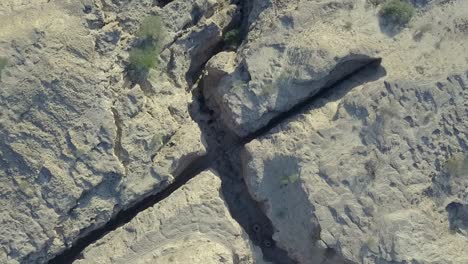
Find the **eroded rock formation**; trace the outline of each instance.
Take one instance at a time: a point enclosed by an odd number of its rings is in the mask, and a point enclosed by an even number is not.
[[[203,138],[197,124],[191,119],[188,110],[191,96],[186,78],[209,58],[211,50],[220,43],[223,29],[228,26],[236,15],[236,6],[226,1],[181,1],[166,5],[164,11],[153,1],[21,1],[3,1],[0,6],[2,26],[0,30],[2,56],[8,57],[10,65],[3,71],[0,94],[1,120],[0,177],[2,192],[1,263],[33,263],[44,262],[71,245],[77,239],[104,224],[118,212],[135,204],[150,194],[158,192],[173,181],[192,161],[206,153]],[[160,66],[164,71],[150,70],[148,81],[139,85],[126,80],[125,71],[127,57],[140,21],[147,16],[157,14],[164,20],[164,40]],[[197,5],[200,17],[194,17],[193,10]]]
[[[378,81],[364,85],[339,98],[336,94],[315,103],[303,114],[269,134],[248,144],[243,157],[245,176],[251,192],[257,200],[265,203],[266,212],[277,229],[275,239],[303,264],[314,258],[314,248],[326,246],[334,249],[347,259],[355,263],[396,263],[415,261],[419,263],[463,263],[468,257],[461,249],[467,247],[466,232],[462,226],[451,224],[455,221],[464,222],[462,210],[458,213],[451,212],[450,205],[454,203],[466,204],[466,133],[467,129],[466,94],[468,75],[464,73],[436,83],[424,85],[412,83]],[[336,88],[344,92],[348,87],[344,84]],[[457,182],[456,186],[447,186],[448,182]]]
[[[468,263],[468,204],[467,195],[468,57],[467,2],[463,0],[410,1],[416,13],[407,26],[389,28],[378,14],[385,1],[355,0],[251,0],[137,0],[83,0],[77,1],[5,0],[0,3],[0,58],[6,58],[6,65],[0,64],[0,263],[9,263],[206,263]],[[129,68],[129,51],[143,41],[137,35],[141,23],[149,16],[158,16],[162,22],[158,66],[135,76]],[[240,44],[227,43],[226,33],[232,30]]]
[[[170,199],[162,201],[153,207],[144,211],[126,225],[113,232],[85,251],[82,260],[75,261],[80,264],[91,263],[201,263],[254,263],[255,250],[250,244],[247,236],[237,223],[232,219],[220,193],[221,183],[220,179],[210,171],[203,172],[172,194]]]

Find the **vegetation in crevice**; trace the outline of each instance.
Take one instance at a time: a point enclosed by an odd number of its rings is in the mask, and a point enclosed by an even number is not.
[[[234,50],[241,44],[242,40],[240,32],[240,29],[236,28],[227,32],[224,36],[224,40],[226,48],[230,50]]]
[[[164,38],[163,28],[161,20],[159,16],[149,16],[142,21],[139,29],[136,34],[137,38],[137,43],[129,52],[129,59],[128,72],[131,79],[137,82],[145,79],[149,70],[158,66],[159,62],[158,56],[162,48],[162,42]]]
[[[300,175],[298,174],[293,174],[289,175],[286,175],[281,177],[280,180],[280,184],[282,187],[287,186],[287,185],[296,183],[300,178]]]

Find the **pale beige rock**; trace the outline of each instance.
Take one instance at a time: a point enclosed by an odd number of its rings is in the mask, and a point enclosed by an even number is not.
[[[204,70],[203,81],[203,93],[206,101],[210,101],[215,100],[218,93],[218,85],[221,80],[225,77],[229,75],[234,73],[236,64],[236,52],[220,52],[211,58],[207,63]],[[224,105],[220,105],[221,108]]]
[[[462,250],[468,246],[464,211],[468,201],[466,197],[466,177],[468,170],[463,163],[467,156],[466,146],[468,126],[466,99],[468,88],[468,72],[429,84],[397,81],[393,82],[376,81],[358,87],[346,94],[346,90],[355,85],[351,81],[338,87],[337,94],[323,99],[312,105],[308,111],[275,129],[272,133],[248,144],[243,156],[245,178],[253,196],[265,206],[267,214],[277,229],[275,240],[301,263],[320,263],[320,259],[310,253],[320,244],[314,240],[319,238],[326,246],[334,249],[346,259],[358,263],[402,263],[414,260],[420,263],[463,263],[468,261],[468,255]]]
[[[415,80],[423,80],[429,77],[443,77],[442,73],[455,72],[468,63],[467,58],[466,33],[460,32],[468,5],[466,1],[452,1],[448,3],[433,1],[418,11],[408,27],[392,37],[379,23],[378,10],[365,0],[278,1],[259,0],[253,1],[248,36],[238,51],[236,71],[223,78],[216,89],[211,89],[207,93],[212,108],[220,113],[227,126],[239,135],[244,136],[262,127],[279,113],[284,112],[366,63],[373,58],[384,58],[382,64],[387,69],[389,77],[394,77]]]
[[[192,97],[185,77],[198,69],[220,39],[221,33],[236,14],[235,7],[223,0],[173,1],[162,9],[156,6],[153,0],[131,1],[84,0],[74,1],[4,0],[0,4],[0,56],[8,58],[9,64],[2,72],[0,84],[0,197],[2,227],[0,233],[0,263],[43,263],[71,245],[78,238],[106,223],[116,213],[169,184],[196,158],[206,154],[205,144],[197,124],[191,120],[188,110]],[[133,44],[139,24],[145,17],[154,14],[160,15],[164,24],[165,39],[163,45],[165,50],[180,50],[168,58],[161,54],[160,69],[151,72],[149,81],[143,85],[133,85],[125,79],[128,52]],[[198,41],[211,40],[211,46],[199,46]],[[200,13],[198,17],[192,16],[195,5]],[[181,65],[175,72],[168,65]],[[194,42],[187,41],[195,36]]]
[[[236,63],[236,70],[220,80],[216,87],[206,91],[205,94],[211,107],[220,113],[227,126],[240,136],[245,136],[257,130],[265,125],[280,112],[284,112],[340,79],[377,58],[376,48],[363,41],[349,41],[349,36],[337,34],[323,34],[316,31],[320,25],[329,23],[333,18],[338,17],[338,12],[333,12],[325,19],[319,15],[320,8],[326,4],[307,1],[303,1],[296,10],[279,14],[274,3],[269,7],[263,10],[258,20],[253,21],[246,40],[238,52]],[[260,1],[254,1],[253,5],[261,5]]]
[[[468,210],[466,195],[466,174],[468,117],[466,104],[468,77],[467,69],[468,37],[459,27],[468,11],[467,1],[431,1],[419,10],[406,29],[393,36],[380,27],[376,9],[362,1],[315,1],[276,2],[270,9],[258,7],[268,1],[256,1],[258,6],[253,8],[258,17],[251,25],[261,33],[248,38],[253,42],[265,33],[262,29],[275,18],[294,21],[294,27],[300,26],[300,18],[315,22],[292,42],[306,43],[309,37],[313,42],[327,39],[326,47],[355,45],[373,48],[382,59],[382,69],[370,76],[355,77],[335,87],[328,98],[320,98],[305,113],[279,124],[271,133],[248,144],[243,155],[244,176],[255,199],[264,204],[265,210],[277,230],[275,241],[301,263],[321,263],[320,249],[333,247],[345,260],[357,263],[468,263],[468,255],[462,250],[468,246],[466,218]],[[259,114],[258,103],[231,98],[226,92],[222,99],[235,101],[244,108]],[[223,112],[229,121],[240,116],[237,111]],[[273,58],[268,52],[256,55]],[[252,92],[240,89],[239,94]],[[249,73],[258,68],[248,68]],[[270,80],[269,76],[258,79]],[[267,61],[265,65],[276,65]]]
[[[462,263],[468,262],[466,252],[468,237],[467,154],[467,72],[468,57],[467,0],[412,1],[418,8],[409,25],[396,34],[383,27],[378,18],[378,9],[366,0],[256,0],[244,5],[243,12],[230,0],[175,0],[160,8],[160,1],[66,0],[1,0],[0,8],[0,56],[9,59],[0,79],[0,247],[0,263],[43,263],[70,246],[80,237],[103,225],[120,211],[161,190],[207,151],[204,136],[188,112],[194,86],[199,85],[216,116],[199,117],[209,122],[219,117],[239,136],[245,136],[261,128],[275,117],[378,58],[382,58],[380,75],[355,77],[339,85],[334,95],[317,102],[306,113],[281,124],[271,133],[248,144],[243,155],[244,174],[253,197],[263,205],[276,230],[275,241],[301,263]],[[260,249],[251,247],[245,234],[231,217],[220,195],[220,180],[209,172],[204,172],[158,205],[143,212],[128,224],[95,243],[80,262],[91,263],[220,263],[261,263]],[[159,67],[149,71],[147,81],[135,84],[125,77],[130,47],[134,46],[139,25],[149,15],[159,15],[164,25]],[[246,40],[237,51],[226,51],[213,56],[223,44],[223,34],[238,22],[242,15],[248,16]],[[229,134],[224,143],[228,148],[239,141],[228,133],[214,135],[210,130],[211,143]],[[330,248],[339,254],[331,257]]]
[[[205,171],[174,192],[171,196],[152,207],[142,212],[129,223],[110,233],[96,243],[87,248],[82,259],[74,262],[79,264],[94,263],[108,264],[127,263],[186,263],[213,264],[222,263],[241,264],[255,263],[256,254],[245,233],[231,217],[223,199],[220,195],[221,182],[219,178],[210,171]]]

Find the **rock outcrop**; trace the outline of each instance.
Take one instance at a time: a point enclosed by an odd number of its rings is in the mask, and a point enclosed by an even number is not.
[[[444,72],[456,71],[466,64],[466,58],[459,54],[466,54],[467,48],[463,43],[467,35],[457,28],[465,16],[466,2],[460,1],[427,4],[412,24],[413,29],[407,30],[391,38],[386,30],[379,22],[377,8],[366,0],[355,0],[337,1],[331,0],[309,1],[280,1],[258,0],[252,2],[247,38],[237,52],[235,59],[231,59],[234,70],[225,73],[217,82],[209,81],[211,87],[205,90],[205,95],[212,109],[219,113],[225,124],[240,136],[246,136],[256,131],[280,114],[289,110],[299,103],[304,101],[365,66],[381,58],[385,58],[385,67],[390,73],[402,77],[423,79]],[[211,69],[215,74],[223,69]],[[207,75],[211,74],[208,67]]]
[[[319,30],[328,30],[330,26],[324,29],[325,23],[333,20],[334,16],[338,16],[337,11],[331,11],[327,20],[323,22],[323,17],[319,16],[324,3],[308,2],[298,3],[297,11],[277,11],[278,6],[274,4],[261,12],[260,19],[251,21],[247,38],[238,52],[235,61],[235,69],[228,72],[216,82],[210,81],[210,88],[205,90],[205,96],[212,108],[219,112],[226,124],[230,128],[240,136],[245,136],[264,126],[279,113],[287,111],[299,103],[311,97],[336,82],[368,64],[378,59],[376,52],[370,45],[364,45],[361,41],[349,42],[345,34],[321,34]],[[254,10],[270,1],[254,1]],[[207,68],[207,75],[214,74],[220,70]],[[220,64],[215,61],[224,57],[214,57],[212,64]]]
[[[170,199],[163,201],[141,213],[129,223],[112,232],[88,248],[83,254],[82,258],[74,262],[79,264],[96,263],[108,264],[127,263],[214,263],[240,263],[244,264],[255,263],[255,249],[250,243],[246,234],[231,217],[223,199],[220,195],[221,181],[212,171],[205,171],[190,181],[171,195]]]
[[[468,246],[466,228],[463,224],[464,208],[468,203],[466,192],[467,125],[468,116],[466,103],[468,72],[437,82],[424,85],[414,83],[378,81],[366,84],[340,97],[336,94],[315,103],[303,114],[280,126],[269,134],[248,144],[243,155],[245,177],[251,192],[258,201],[262,202],[268,215],[277,229],[274,239],[301,263],[320,263],[314,252],[324,246],[334,249],[347,260],[357,263],[401,263],[414,261],[418,263],[465,263],[468,257],[462,249]],[[337,87],[343,94],[349,87],[349,82]]]
[[[147,196],[165,188],[195,159],[206,154],[206,148],[198,125],[189,117],[188,106],[192,99],[189,85],[201,66],[221,43],[223,31],[237,18],[237,7],[226,1],[174,1],[163,6],[152,0],[136,1],[23,1],[9,0],[0,2],[0,52],[10,63],[1,73],[0,90],[0,191],[1,200],[0,263],[43,263],[68,247],[77,239],[104,224],[119,211],[131,206]],[[126,78],[128,51],[136,40],[134,35],[141,21],[149,15],[159,15],[163,22],[164,39],[159,68],[148,72],[148,81],[136,85]]]
[[[468,142],[468,57],[467,0],[409,0],[415,15],[405,27],[391,26],[380,16],[383,0],[135,0],[3,0],[0,4],[0,209],[0,264],[45,263],[57,256],[79,263],[263,263],[265,258],[282,263],[467,263],[468,231]],[[156,43],[140,36],[139,29],[151,15],[160,18],[161,27]],[[135,68],[130,53],[150,43],[158,49],[139,58],[158,65],[150,69]],[[77,251],[91,243],[79,260],[67,256],[68,248]],[[219,170],[220,179],[208,168]]]
[[[468,261],[468,255],[461,250],[468,246],[465,221],[467,204],[466,195],[468,110],[466,103],[468,79],[466,56],[458,57],[468,52],[467,35],[456,28],[468,5],[465,1],[431,2],[421,7],[409,27],[390,38],[373,15],[374,9],[360,0],[341,4],[323,1],[324,6],[300,1],[300,5],[313,5],[318,12],[329,12],[328,16],[320,16],[322,23],[315,23],[310,38],[315,39],[347,36],[349,43],[363,42],[371,45],[382,60],[380,68],[366,69],[336,84],[329,93],[324,93],[304,111],[277,125],[271,132],[247,144],[243,156],[244,177],[254,198],[262,203],[277,232],[274,236],[280,247],[286,249],[299,263],[321,263],[327,256],[322,250],[331,249],[343,258],[340,262],[365,263],[463,263]],[[294,9],[285,4],[271,6],[271,13],[288,14],[301,14],[303,9]],[[223,112],[229,119],[240,115],[230,109]],[[344,28],[346,20],[344,15],[351,18],[359,18]],[[430,31],[421,32],[421,27],[427,23],[431,25]],[[249,108],[250,102],[239,101],[242,107]],[[259,114],[264,112],[255,108],[254,113]],[[256,68],[246,67],[250,73]]]

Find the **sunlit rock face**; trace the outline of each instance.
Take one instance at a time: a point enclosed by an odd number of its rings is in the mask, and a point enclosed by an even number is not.
[[[251,245],[246,234],[231,216],[220,193],[221,183],[220,179],[211,171],[205,171],[190,181],[171,195],[169,199],[163,201],[141,213],[129,223],[104,237],[85,251],[82,259],[75,262],[80,264],[93,263],[188,263],[210,264],[223,263],[236,264],[257,263],[255,250]]]
[[[366,0],[252,0],[140,0],[136,1],[84,0],[0,0],[0,257],[0,263],[45,263],[68,249],[88,246],[78,241],[97,230],[113,231],[87,248],[78,263],[262,263],[266,250],[301,263],[467,263],[467,128],[468,2],[464,0],[438,1],[408,1],[413,15],[407,24],[392,27],[382,16],[386,1]],[[248,206],[222,197],[219,186],[234,193],[243,191],[255,213],[244,218],[261,218],[271,227],[267,238],[249,240],[246,233],[259,236],[232,210]],[[150,27],[158,50],[140,57],[140,63],[151,63],[154,67],[135,72],[133,50],[148,42],[139,30],[151,16],[159,18],[160,26]],[[112,221],[124,224],[123,210],[141,208],[145,198],[169,191],[119,229]],[[210,171],[198,173],[217,166],[219,178]],[[250,243],[262,244],[263,253]]]
[[[121,210],[130,206],[152,193],[161,191],[177,177],[192,161],[206,153],[203,137],[198,126],[191,118],[188,111],[192,99],[186,79],[190,71],[197,71],[203,61],[208,59],[213,49],[221,40],[222,31],[236,14],[236,7],[227,1],[176,1],[161,8],[153,1],[15,1],[0,2],[0,56],[7,58],[8,63],[1,73],[0,90],[0,193],[3,212],[0,217],[3,226],[0,237],[0,263],[43,263],[71,245],[76,239],[101,226]],[[137,40],[136,33],[141,22],[148,16],[159,16],[163,22],[160,45],[164,47],[159,59],[159,69],[150,69],[146,82],[137,84],[127,79],[128,52]],[[194,18],[192,12],[196,4],[201,15]],[[197,42],[204,42],[206,46],[200,46]]]
[[[367,83],[349,91],[354,82],[344,83],[336,88],[336,92],[314,103],[303,113],[289,120],[266,135],[247,144],[243,156],[244,177],[254,198],[264,204],[265,211],[277,229],[275,240],[301,263],[321,263],[317,253],[322,247],[332,248],[346,260],[356,263],[403,263],[413,261],[420,263],[462,263],[468,261],[468,256],[462,249],[467,246],[466,218],[467,154],[467,132],[468,117],[466,104],[468,77],[467,72],[427,84],[399,81],[378,81]]]

